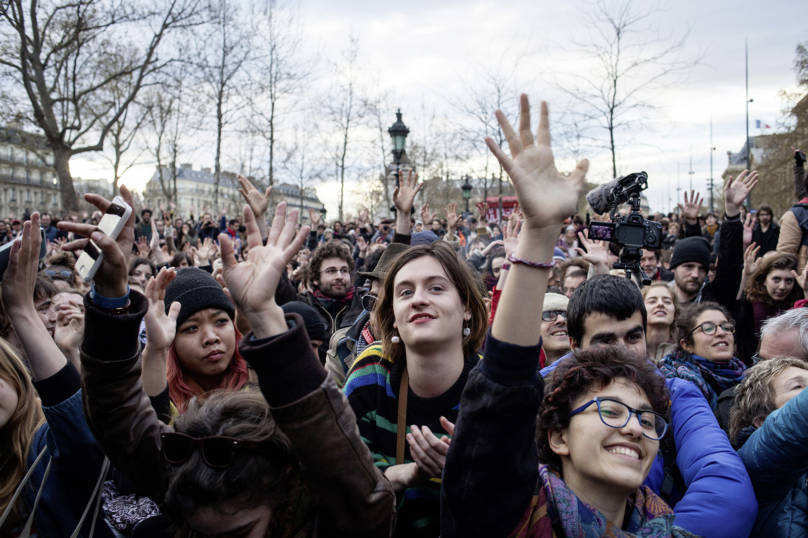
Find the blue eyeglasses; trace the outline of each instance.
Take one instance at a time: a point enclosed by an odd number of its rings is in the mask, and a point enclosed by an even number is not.
[[[614,399],[597,397],[569,413],[568,418],[584,411],[594,403],[597,404],[599,415],[603,423],[610,427],[618,429],[627,425],[632,415],[636,415],[643,431],[643,435],[652,440],[659,440],[664,437],[668,427],[668,423],[662,415],[649,410],[638,410]]]

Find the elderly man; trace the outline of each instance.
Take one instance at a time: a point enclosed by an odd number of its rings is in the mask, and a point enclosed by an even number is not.
[[[759,351],[753,357],[753,361],[757,363],[780,357],[792,357],[803,361],[808,365],[808,308],[795,308],[775,317],[770,318],[764,322],[761,328],[761,337]],[[725,431],[729,432],[729,418],[730,410],[733,405],[738,387],[736,386],[725,391],[720,394],[715,412],[716,417],[719,423]]]

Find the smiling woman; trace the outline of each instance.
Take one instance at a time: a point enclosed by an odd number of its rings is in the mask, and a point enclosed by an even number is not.
[[[357,419],[360,432],[373,455],[377,466],[384,471],[402,503],[398,508],[398,536],[438,537],[441,533],[439,523],[440,510],[439,499],[441,473],[451,440],[452,424],[456,419],[461,395],[471,370],[480,359],[479,352],[487,327],[487,312],[477,280],[468,267],[447,243],[439,241],[432,244],[413,247],[401,253],[387,270],[374,310],[383,345],[373,345],[366,349],[353,365],[344,388]]]

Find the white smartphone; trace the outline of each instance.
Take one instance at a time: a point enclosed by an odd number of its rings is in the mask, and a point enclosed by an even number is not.
[[[114,240],[118,237],[132,213],[132,207],[127,204],[120,196],[116,196],[113,200],[110,206],[98,224],[98,230]],[[103,253],[94,242],[90,239],[86,247],[76,263],[76,270],[81,277],[86,281],[92,280],[98,269],[103,261]]]

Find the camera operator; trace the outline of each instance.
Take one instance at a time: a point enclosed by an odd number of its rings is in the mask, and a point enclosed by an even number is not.
[[[743,171],[734,181],[731,176],[724,188],[725,210],[724,221],[721,230],[720,250],[716,272],[716,278],[711,282],[706,279],[710,263],[710,244],[708,238],[702,237],[700,227],[691,223],[697,220],[701,204],[700,197],[692,193],[689,199],[685,195],[685,205],[680,204],[682,215],[688,224],[685,228],[685,238],[678,241],[674,247],[670,268],[674,274],[674,287],[679,301],[683,305],[705,301],[714,301],[731,311],[735,308],[736,296],[741,283],[744,256],[743,247],[743,227],[740,216],[740,209],[745,199],[758,182],[758,172]]]
[[[201,243],[204,239],[209,238],[216,240],[220,231],[218,226],[213,222],[211,214],[209,212],[205,212],[199,225],[198,238]]]
[[[781,220],[780,235],[777,246],[777,252],[793,254],[798,257],[798,272],[802,272],[808,259],[808,245],[806,245],[806,233],[802,230],[808,230],[808,191],[806,190],[804,165],[806,161],[805,154],[799,149],[792,148],[795,160],[794,173],[795,194],[798,202],[784,214]]]

